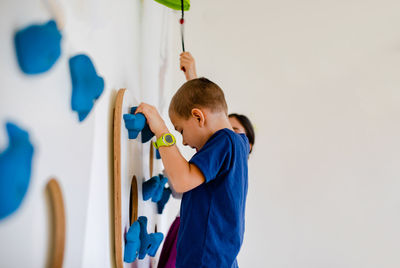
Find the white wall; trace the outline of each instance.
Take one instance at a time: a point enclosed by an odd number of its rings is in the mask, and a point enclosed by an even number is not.
[[[64,196],[67,222],[64,267],[114,267],[114,255],[112,182],[112,116],[116,92],[120,88],[126,88],[138,101],[146,101],[158,106],[162,104],[164,93],[159,91],[161,73],[168,75],[169,63],[162,60],[170,55],[168,51],[169,20],[175,13],[153,1],[127,0],[112,1],[82,0],[58,1],[65,16],[62,45],[62,56],[50,71],[41,75],[29,77],[21,73],[17,65],[13,44],[13,31],[31,24],[44,22],[52,17],[43,1],[18,1],[0,1],[0,59],[1,78],[0,83],[0,151],[8,144],[4,126],[5,120],[10,119],[29,130],[35,149],[31,182],[27,195],[20,209],[10,217],[0,222],[0,267],[45,267],[49,252],[49,213],[44,189],[49,178],[54,175],[60,183]],[[82,52],[87,53],[93,61],[98,72],[105,80],[104,92],[85,121],[78,124],[77,115],[70,110],[71,88],[68,58]],[[172,201],[161,218],[154,214],[155,203],[148,205],[149,209],[140,206],[139,211],[149,218],[149,232],[153,231],[154,225],[158,222],[158,229],[165,234],[179,207],[179,203]],[[139,267],[148,267],[149,259],[139,263]],[[155,172],[162,171],[162,165],[155,163]],[[170,84],[170,78],[166,78],[164,85]],[[143,166],[148,167],[145,158]]]
[[[394,0],[341,2],[335,1],[219,1],[192,1],[192,10],[186,13],[186,46],[197,58],[198,73],[214,80],[225,90],[231,111],[247,114],[256,126],[257,136],[254,151],[250,158],[250,178],[245,241],[238,260],[241,267],[286,267],[290,268],[351,267],[399,267],[400,187],[400,123],[400,36],[398,32],[400,3]],[[168,104],[164,102],[185,80],[177,68],[180,49],[178,12],[163,13],[161,7],[150,0],[134,0],[105,1],[86,0],[60,1],[67,15],[62,57],[48,73],[35,77],[27,77],[20,72],[16,63],[12,40],[13,31],[33,22],[47,21],[49,13],[42,1],[0,1],[0,71],[0,149],[7,145],[4,124],[5,119],[12,119],[29,130],[36,149],[31,183],[27,196],[18,212],[0,223],[0,267],[44,267],[48,253],[48,216],[44,187],[50,176],[56,176],[60,182],[66,203],[67,221],[67,239],[64,267],[113,267],[113,253],[110,154],[113,101],[118,88],[127,87],[135,97],[163,107],[164,115]],[[70,107],[71,89],[67,59],[78,52],[86,52],[91,56],[98,71],[105,79],[105,91],[86,120],[80,125]],[[180,202],[170,201],[165,216],[152,218],[165,233],[177,210]],[[167,60],[164,101],[155,95],[166,54]],[[163,28],[167,20],[174,35],[166,44],[157,43],[166,35]],[[169,54],[160,49],[170,41]]]
[[[203,0],[192,1],[191,11],[186,13],[186,49],[193,53],[197,61],[198,73],[215,81],[225,90],[230,112],[245,113],[255,123],[257,138],[249,163],[250,172],[245,241],[239,256],[239,266],[244,267],[332,268],[377,267],[393,268],[400,267],[399,247],[400,231],[400,35],[400,2],[395,0],[371,1],[253,1]],[[175,30],[175,56],[180,52],[179,32]],[[184,81],[183,75],[176,72],[175,89]]]
[[[122,12],[126,20],[124,30],[131,32],[128,40],[109,40],[115,45],[110,45],[116,54],[112,57],[122,60],[111,68],[121,65],[116,71],[124,76],[114,79],[112,89],[126,87],[130,94],[135,99],[134,103],[143,101],[159,107],[164,107],[161,112],[166,113],[164,97],[168,92],[160,91],[160,83],[164,83],[166,88],[170,84],[169,71],[170,67],[168,45],[169,47],[170,22],[173,12],[153,1],[127,1],[128,6],[120,6],[120,11],[113,14],[118,18]],[[113,171],[110,167],[113,160],[111,150],[112,112],[115,99],[116,91],[111,90],[104,104],[99,106],[96,110],[95,146],[92,162],[92,170],[89,205],[87,216],[85,239],[84,256],[82,267],[113,267],[114,261],[114,250],[113,221],[111,192],[113,188]],[[141,189],[143,180],[150,178],[148,164],[149,142],[140,147],[141,155],[130,154],[133,160],[138,161],[142,164],[143,169],[136,172],[138,186],[139,216],[146,216],[148,220],[148,233],[153,232],[156,224],[158,231],[166,235],[170,225],[179,209],[179,203],[175,200],[169,200],[162,215],[156,215],[156,204],[149,201],[143,202]],[[149,262],[156,263],[161,250],[161,245],[156,258],[139,260],[133,265],[123,264],[127,267],[149,267]],[[154,160],[154,175],[161,172],[163,168],[160,160]],[[133,174],[123,177],[123,175],[131,173],[125,170],[122,175],[122,181],[130,180]],[[115,32],[118,26],[110,24],[110,30]],[[128,146],[128,140],[122,142],[122,146]],[[102,13],[106,10],[110,3],[106,3]],[[123,210],[123,219],[128,217]],[[130,57],[125,58],[127,51]],[[137,159],[143,155],[142,159]]]
[[[63,55],[48,73],[29,77],[21,73],[17,65],[14,48],[13,37],[14,31],[34,22],[43,22],[49,20],[49,14],[45,6],[39,1],[1,1],[0,27],[1,45],[0,53],[1,87],[1,104],[0,109],[2,149],[7,143],[4,128],[5,120],[10,119],[29,131],[32,142],[35,146],[31,182],[25,199],[21,207],[17,212],[0,223],[1,248],[0,253],[0,267],[23,267],[27,265],[34,267],[44,267],[48,257],[49,245],[49,213],[45,191],[45,185],[52,176],[56,177],[60,183],[64,195],[66,214],[67,239],[65,250],[65,264],[70,267],[79,265],[81,261],[83,245],[82,240],[86,220],[87,194],[89,184],[91,160],[93,147],[94,121],[93,113],[80,125],[76,116],[70,109],[71,85],[68,64],[68,58],[77,52],[68,45],[68,37],[63,40]],[[87,51],[90,46],[83,38],[81,49],[88,52],[94,59],[94,63],[102,75],[103,71],[96,56],[102,52],[94,49]],[[64,31],[69,32],[68,26]]]

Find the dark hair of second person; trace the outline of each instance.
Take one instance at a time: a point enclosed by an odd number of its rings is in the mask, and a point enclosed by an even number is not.
[[[249,141],[250,147],[250,152],[251,154],[252,150],[255,140],[255,132],[250,120],[244,115],[233,113],[229,115],[229,119],[233,129],[236,133],[244,133],[247,137]]]

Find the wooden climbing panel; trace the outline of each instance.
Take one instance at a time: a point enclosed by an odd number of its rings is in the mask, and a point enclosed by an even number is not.
[[[49,264],[49,267],[56,268],[61,268],[63,264],[64,253],[65,243],[65,225],[66,227],[65,218],[65,214],[64,203],[61,189],[56,179],[52,178],[47,184],[46,189],[49,194],[50,198],[51,207],[52,215],[52,244],[50,248],[51,252]]]
[[[138,192],[136,176],[128,175],[133,172],[132,168],[134,166],[131,149],[128,145],[134,141],[129,141],[127,131],[125,133],[125,128],[123,120],[123,114],[128,113],[133,105],[133,100],[130,99],[126,89],[119,89],[115,102],[114,113],[113,133],[114,159],[114,235],[115,237],[114,242],[116,266],[118,268],[124,268],[123,255],[125,245],[124,236],[133,222],[137,220],[138,214]]]
[[[116,264],[117,268],[123,268],[122,244],[121,211],[121,127],[122,111],[123,97],[126,89],[120,89],[117,94],[114,111],[113,138],[114,152],[114,221],[115,251]]]

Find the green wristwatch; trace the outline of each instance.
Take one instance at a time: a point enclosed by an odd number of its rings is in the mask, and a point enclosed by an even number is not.
[[[154,144],[154,147],[157,149],[162,146],[172,146],[176,142],[175,138],[172,134],[168,133],[164,133]]]

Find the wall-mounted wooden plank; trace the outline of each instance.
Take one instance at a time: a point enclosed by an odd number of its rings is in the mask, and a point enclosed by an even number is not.
[[[151,141],[150,140],[150,145],[149,162],[149,169],[150,173],[149,171],[150,179],[153,175],[153,172],[154,150],[153,142]]]
[[[49,194],[50,198],[51,207],[52,213],[52,244],[50,248],[51,253],[48,267],[55,268],[61,268],[63,264],[64,253],[65,243],[65,232],[66,228],[65,219],[65,213],[64,202],[61,189],[57,181],[53,177],[47,184],[46,189]]]
[[[122,107],[124,94],[126,89],[120,89],[117,94],[114,111],[114,125],[113,123],[114,133],[113,141],[114,147],[114,234],[115,238],[114,241],[116,265],[117,268],[123,268],[122,243],[121,216],[121,129]]]
[[[137,181],[136,176],[133,176],[131,186],[131,210],[130,225],[132,225],[138,218],[138,194]]]

